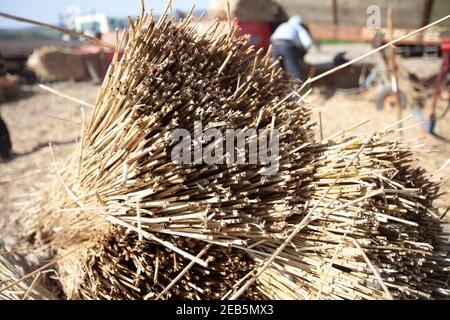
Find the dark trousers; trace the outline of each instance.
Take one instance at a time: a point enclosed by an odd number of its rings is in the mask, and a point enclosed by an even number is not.
[[[272,56],[275,60],[281,57],[281,65],[286,72],[294,79],[301,80],[301,76],[300,63],[303,61],[305,53],[304,51],[293,44],[288,42],[284,42],[280,43],[273,43]]]
[[[12,145],[11,147],[11,142],[8,130],[5,123],[0,116],[0,159],[3,158],[9,158],[11,151]]]

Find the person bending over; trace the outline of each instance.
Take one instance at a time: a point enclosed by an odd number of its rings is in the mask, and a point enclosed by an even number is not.
[[[272,52],[272,57],[275,59],[281,58],[281,64],[283,68],[293,79],[300,80],[302,76],[300,66],[308,49],[310,48],[313,42],[312,38],[306,26],[302,24],[302,20],[300,16],[293,16],[286,22],[279,25],[271,36]]]

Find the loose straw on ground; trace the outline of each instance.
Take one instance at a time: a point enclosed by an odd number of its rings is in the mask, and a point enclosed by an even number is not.
[[[306,83],[312,83],[337,71],[347,67],[371,55],[397,43],[414,35],[424,31],[431,27],[436,25],[450,18],[450,14],[444,17],[433,22],[429,24],[400,37],[388,42],[387,43],[372,50],[360,56],[345,63],[325,72],[307,80],[306,79]]]

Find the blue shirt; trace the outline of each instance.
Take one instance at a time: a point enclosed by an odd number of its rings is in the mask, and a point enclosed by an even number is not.
[[[300,17],[295,16],[290,18],[287,22],[280,24],[271,37],[271,41],[278,40],[287,40],[292,42],[299,48],[303,47],[306,51],[312,44],[312,39],[308,32],[301,25],[301,21]]]

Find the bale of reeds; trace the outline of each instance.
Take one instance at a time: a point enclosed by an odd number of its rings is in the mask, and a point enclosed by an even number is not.
[[[232,18],[236,18],[242,21],[249,21],[266,22],[279,21],[280,17],[280,7],[275,1],[269,0],[216,0],[210,2],[208,9],[208,15],[212,18],[227,19],[228,15],[228,7],[227,3],[229,3],[230,15]]]
[[[74,49],[51,47],[41,47],[43,48],[36,49],[30,56],[27,61],[27,67],[37,75],[37,77],[43,80],[53,81],[62,80],[74,80],[74,81],[86,79],[87,75],[83,60],[83,56]]]
[[[16,252],[13,252],[5,249],[3,242],[0,239],[0,288],[11,287],[0,291],[0,300],[50,300],[57,299],[56,294],[43,284],[40,281],[42,274],[38,274],[32,279],[28,279],[25,281],[18,281],[26,274],[26,270],[30,267],[27,266],[27,260],[22,256]],[[14,283],[18,284],[11,286]]]
[[[146,240],[140,241],[136,234],[125,234],[120,230],[113,230],[110,234],[103,237],[94,245],[84,251],[70,257],[59,264],[60,279],[65,292],[69,299],[186,299],[194,300],[205,299],[219,299],[232,289],[234,285],[254,267],[254,262],[244,252],[215,245],[206,245],[199,241],[188,241],[180,237],[165,237],[167,241],[209,263],[207,268],[193,263],[187,258],[158,243]],[[247,299],[264,299],[264,295],[252,287],[241,297]],[[85,255],[87,259],[80,259],[80,255]],[[86,274],[79,273],[84,270]]]
[[[123,58],[119,61],[114,61],[104,82],[93,113],[83,132],[82,143],[59,177],[58,184],[49,196],[59,199],[60,208],[78,210],[91,217],[106,217],[108,222],[137,230],[139,211],[141,224],[145,231],[190,237],[194,239],[242,243],[241,236],[257,237],[272,233],[276,236],[290,210],[280,209],[279,204],[286,201],[286,196],[295,192],[296,184],[307,172],[300,162],[292,164],[288,156],[291,150],[311,139],[307,124],[310,112],[297,98],[298,93],[288,84],[290,80],[270,59],[269,55],[256,55],[246,60],[245,39],[234,41],[228,34],[215,38],[213,31],[199,36],[187,21],[179,27],[167,19],[157,23],[145,15],[145,21],[135,26]],[[271,128],[278,128],[281,158],[279,173],[264,176],[267,165],[226,163],[213,165],[195,164],[188,165],[172,163],[171,150],[177,142],[169,138],[175,128],[185,128],[192,133],[195,119],[220,128],[261,128],[270,132]],[[99,228],[97,218],[82,218],[84,224],[91,223]],[[290,177],[285,176],[283,170],[301,168]]]
[[[299,89],[270,58],[270,54],[250,53],[245,39],[233,39],[234,27],[226,34],[216,35],[216,26],[198,35],[189,18],[176,25],[164,14],[158,22],[146,13],[130,27],[129,40],[122,58],[115,57],[103,83],[91,117],[83,125],[80,144],[62,169],[55,167],[57,178],[26,221],[28,228],[56,250],[61,282],[67,295],[72,298],[216,298],[237,289],[242,272],[258,268],[241,253],[249,253],[256,263],[269,256],[299,223],[306,224],[290,246],[260,280],[265,287],[252,287],[245,293],[251,297],[288,297],[278,291],[294,282],[301,290],[288,293],[291,298],[311,297],[319,292],[328,298],[389,297],[385,289],[387,280],[394,279],[390,288],[396,288],[394,297],[424,297],[414,292],[427,292],[434,298],[437,287],[446,283],[441,263],[435,258],[433,245],[439,236],[438,221],[432,214],[431,203],[437,192],[436,186],[409,166],[408,152],[394,142],[382,143],[374,136],[365,143],[358,137],[325,143],[314,142],[314,131],[309,123],[311,110],[302,100]],[[174,129],[182,128],[194,135],[194,121],[222,129],[248,128],[259,129],[273,137],[275,128],[279,133],[279,152],[277,169],[267,176],[267,163],[249,164],[246,154],[246,164],[227,162],[212,164],[199,163],[179,164],[172,162],[171,153],[176,142],[170,137]],[[323,276],[337,243],[345,252],[332,261],[329,274],[344,273],[343,279]],[[376,268],[382,268],[382,291],[369,288],[380,275]],[[196,144],[206,147],[207,141],[197,139]],[[275,274],[282,280],[273,282],[269,276]],[[205,281],[217,291],[207,291]],[[229,252],[217,245],[235,248]],[[206,243],[212,246],[203,253]],[[311,248],[317,251],[309,257]]]
[[[110,234],[112,226],[119,228],[116,237],[125,232],[134,232],[154,247],[157,243],[204,267],[207,263],[202,259],[194,259],[193,253],[163,240],[166,236],[188,238],[187,242],[210,241],[221,245],[242,244],[250,237],[277,236],[290,209],[280,206],[296,189],[296,181],[307,173],[302,169],[290,179],[281,174],[265,176],[266,165],[254,164],[180,165],[171,162],[171,149],[176,142],[169,139],[172,129],[183,128],[193,132],[193,120],[202,120],[205,125],[213,124],[222,128],[279,128],[283,159],[279,165],[287,168],[292,167],[286,154],[301,141],[308,142],[309,135],[306,124],[310,113],[298,99],[285,74],[271,61],[269,55],[255,55],[244,61],[249,52],[244,39],[236,41],[228,34],[216,37],[214,28],[204,34],[197,34],[189,18],[178,26],[164,16],[158,23],[147,14],[132,26],[126,50],[121,61],[114,60],[102,86],[93,114],[83,131],[81,144],[72,158],[58,175],[57,183],[45,193],[44,199],[31,222],[35,222],[42,237],[59,244],[54,246],[63,254],[78,246],[89,245]],[[91,271],[85,262],[95,253],[81,249],[77,256],[79,274],[84,278]],[[236,272],[230,269],[230,278]],[[65,292],[70,296],[78,296],[69,292]]]

